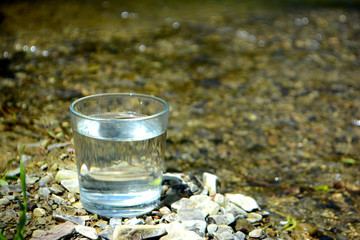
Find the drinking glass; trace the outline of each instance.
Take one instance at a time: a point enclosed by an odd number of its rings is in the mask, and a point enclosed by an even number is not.
[[[133,93],[110,93],[89,96],[78,99],[71,104],[70,109],[74,141],[74,145],[79,179],[80,199],[84,208],[89,211],[105,217],[129,217],[144,214],[154,209],[160,200],[167,126],[168,124],[169,107],[168,103],[161,99],[153,96]]]

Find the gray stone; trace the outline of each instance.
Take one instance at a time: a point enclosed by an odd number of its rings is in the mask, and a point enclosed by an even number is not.
[[[80,234],[90,239],[96,240],[97,238],[98,240],[98,235],[96,231],[97,230],[91,227],[78,225],[78,226],[75,227],[75,231]]]
[[[79,182],[77,178],[76,179],[64,180],[61,181],[61,185],[68,191],[72,193],[78,193],[80,192],[79,187]]]
[[[187,209],[179,209],[177,213],[178,218],[180,222],[188,220],[205,220],[205,217],[203,213],[200,209],[191,209],[185,208]]]
[[[72,216],[64,214],[58,213],[53,213],[52,217],[56,220],[62,222],[69,221],[76,224],[85,226],[85,220],[83,218],[76,216]]]
[[[33,176],[26,176],[26,183],[27,185],[31,185],[35,184],[35,181],[36,183],[39,179],[39,177]]]
[[[49,184],[55,180],[53,176],[53,174],[47,174],[47,175],[41,178],[40,181],[42,181],[47,184]]]
[[[214,239],[221,240],[233,240],[234,238],[233,234],[233,230],[230,226],[224,225],[218,225],[218,228],[214,234],[213,232]]]
[[[257,213],[252,213],[254,212],[250,213],[249,213],[246,218],[249,222],[253,223],[258,222],[262,220],[262,215]]]
[[[263,229],[254,229],[256,230],[251,230],[253,231],[249,232],[249,237],[256,238],[260,238],[263,234],[264,236],[264,232]]]
[[[17,215],[15,211],[11,209],[12,210],[6,210],[0,214],[1,218],[2,221],[5,222],[5,223],[10,221],[17,217]]]
[[[1,199],[0,200],[0,206],[5,206],[10,204],[10,200],[7,198],[3,198]]]
[[[72,204],[68,201],[54,194],[52,194],[51,198],[54,202],[55,203],[59,205],[70,205]]]
[[[33,233],[31,240],[55,240],[68,238],[73,232],[73,229],[74,231],[76,225],[70,222],[67,222],[60,224],[53,227],[49,230],[45,231],[41,230],[35,230]]]
[[[100,237],[102,238],[100,239],[113,240],[113,235],[114,229],[112,228],[108,228],[110,229],[104,229],[106,230],[102,231],[97,235]]]
[[[246,236],[243,232],[239,231],[233,234],[234,237],[234,240],[245,240],[246,238]]]
[[[205,221],[201,220],[186,220],[188,221],[183,221],[182,224],[186,229],[192,231],[196,232],[199,236],[204,237],[205,235],[207,223]]]
[[[63,193],[64,191],[64,189],[60,186],[57,184],[52,184],[51,187],[48,188],[51,192],[57,195],[59,195]]]
[[[51,191],[47,188],[40,188],[39,191],[41,197],[45,199],[50,195]]]
[[[183,198],[171,204],[171,209],[175,211],[176,211],[181,208],[192,208],[197,206],[193,206],[194,203],[187,198]]]
[[[113,238],[114,240],[131,239],[145,239],[159,237],[165,235],[166,233],[165,225],[161,224],[157,225],[119,225],[114,229]]]
[[[242,194],[227,194],[224,196],[230,200],[230,202],[231,202],[245,210],[245,211],[250,212],[257,209],[261,209],[260,208],[257,203],[254,199],[248,196],[246,196]]]
[[[212,222],[212,220],[215,224],[219,225],[223,224],[224,225],[229,225],[235,221],[235,217],[230,213],[225,213],[227,214],[210,215],[208,218],[208,222]]]
[[[246,211],[241,208],[230,202],[226,205],[225,209],[228,213],[232,213],[235,218],[243,218],[247,216],[249,214]]]

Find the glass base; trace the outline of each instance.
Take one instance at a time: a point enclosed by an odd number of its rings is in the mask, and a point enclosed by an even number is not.
[[[128,218],[142,215],[148,213],[153,210],[158,206],[159,200],[158,200],[144,204],[133,206],[124,207],[124,206],[119,207],[115,206],[108,206],[97,203],[89,202],[83,199],[81,201],[82,205],[85,209],[86,210],[92,213],[108,218],[115,218],[126,217]]]

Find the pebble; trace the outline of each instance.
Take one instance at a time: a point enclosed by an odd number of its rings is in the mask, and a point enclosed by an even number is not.
[[[39,191],[41,197],[46,199],[50,194],[51,192],[49,189],[45,187],[46,188],[40,188]]]
[[[75,227],[75,231],[80,234],[90,239],[96,240],[97,238],[98,240],[98,235],[95,229],[91,227],[79,225]]]
[[[122,218],[111,218],[109,222],[110,227],[115,228],[117,226],[122,224]]]
[[[1,199],[0,200],[0,206],[5,206],[10,204],[10,200],[7,198],[3,198]]]
[[[208,191],[209,191],[209,195],[212,196],[216,194],[217,193],[217,189],[219,184],[219,180],[217,176],[216,175],[205,172],[204,174],[203,172],[202,178],[204,186],[207,187]]]
[[[77,179],[78,177],[78,175],[76,171],[66,170],[62,170],[58,171],[55,177],[55,179],[59,182],[63,181],[64,180]]]
[[[61,184],[64,188],[70,192],[74,193],[78,193],[80,192],[79,187],[79,182],[77,178],[75,179],[63,180],[62,179]]]
[[[158,224],[160,225],[118,225],[115,229],[113,234],[113,238],[114,240],[127,239],[145,239],[163,236],[164,235],[166,234],[166,230],[164,225]]]
[[[240,218],[236,220],[235,231],[240,231],[246,234],[247,234],[253,230],[256,228],[250,223],[250,222],[245,219],[240,219]]]
[[[263,229],[256,229],[252,230],[250,233],[249,231],[249,235],[248,233],[249,237],[256,238],[260,238],[263,234],[264,236],[264,232]]]
[[[245,240],[246,238],[246,236],[243,232],[239,231],[233,234],[234,237],[234,240]]]
[[[60,213],[53,213],[52,217],[56,220],[62,222],[69,221],[78,225],[85,225],[85,220],[82,218],[78,216],[72,216]]]
[[[253,223],[258,222],[262,220],[262,215],[257,213],[252,212],[248,214],[246,218],[246,220],[247,220],[251,223]]]
[[[42,181],[46,184],[50,184],[51,183],[54,181],[54,177],[53,174],[47,174],[47,175],[41,178],[40,177],[40,181]]]
[[[31,176],[33,177],[29,176],[26,176],[26,184],[28,185],[32,185],[39,180],[39,177],[37,177]]]
[[[193,231],[199,235],[199,236],[204,237],[206,231],[207,225],[206,221],[200,220],[185,220],[187,221],[182,221],[182,225],[188,230]]]
[[[227,194],[224,196],[230,200],[230,202],[231,202],[240,207],[246,211],[249,212],[260,209],[260,208],[257,203],[252,197],[246,196],[242,194]]]
[[[181,223],[177,222],[173,222],[169,224],[167,224],[165,225],[166,231],[168,234],[160,238],[160,240],[169,240],[182,239],[201,240],[206,239],[204,238],[192,231],[187,230]]]
[[[143,219],[134,217],[135,218],[132,218],[125,222],[125,225],[138,225],[145,224],[145,221]]]
[[[54,202],[55,203],[59,205],[71,205],[70,202],[54,194],[52,194],[51,198]]]
[[[208,218],[208,222],[212,222],[219,225],[225,224],[223,225],[229,225],[235,221],[235,217],[230,213],[225,213],[227,214],[219,215],[210,215]]]
[[[224,240],[232,240],[234,239],[233,235],[233,231],[232,227],[225,225],[218,225],[218,226],[217,230],[213,233],[213,235],[215,239]]]
[[[34,218],[35,217],[41,217],[45,215],[46,214],[46,210],[45,210],[41,208],[35,208],[33,211]]]
[[[203,213],[200,209],[191,209],[187,208],[185,209],[179,209],[177,212],[178,218],[180,222],[188,220],[200,220],[204,221],[205,219],[205,217]]]
[[[56,184],[52,184],[54,185],[50,185],[52,186],[48,188],[52,193],[59,195],[63,193],[63,189],[60,185]]]

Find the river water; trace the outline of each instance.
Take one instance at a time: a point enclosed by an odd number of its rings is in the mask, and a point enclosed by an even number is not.
[[[166,156],[166,170],[171,171],[188,171],[193,173],[212,172],[220,177],[223,192],[242,192],[252,196],[267,210],[286,214],[315,228],[312,235],[313,239],[358,239],[360,230],[359,216],[360,210],[360,80],[360,20],[359,1],[145,1],[130,1],[65,1],[1,2],[0,7],[0,67],[1,141],[0,154],[4,162],[14,156],[19,143],[34,143],[45,137],[35,129],[62,132],[70,136],[69,104],[75,99],[91,94],[106,92],[135,92],[155,95],[168,101],[171,107]]]

